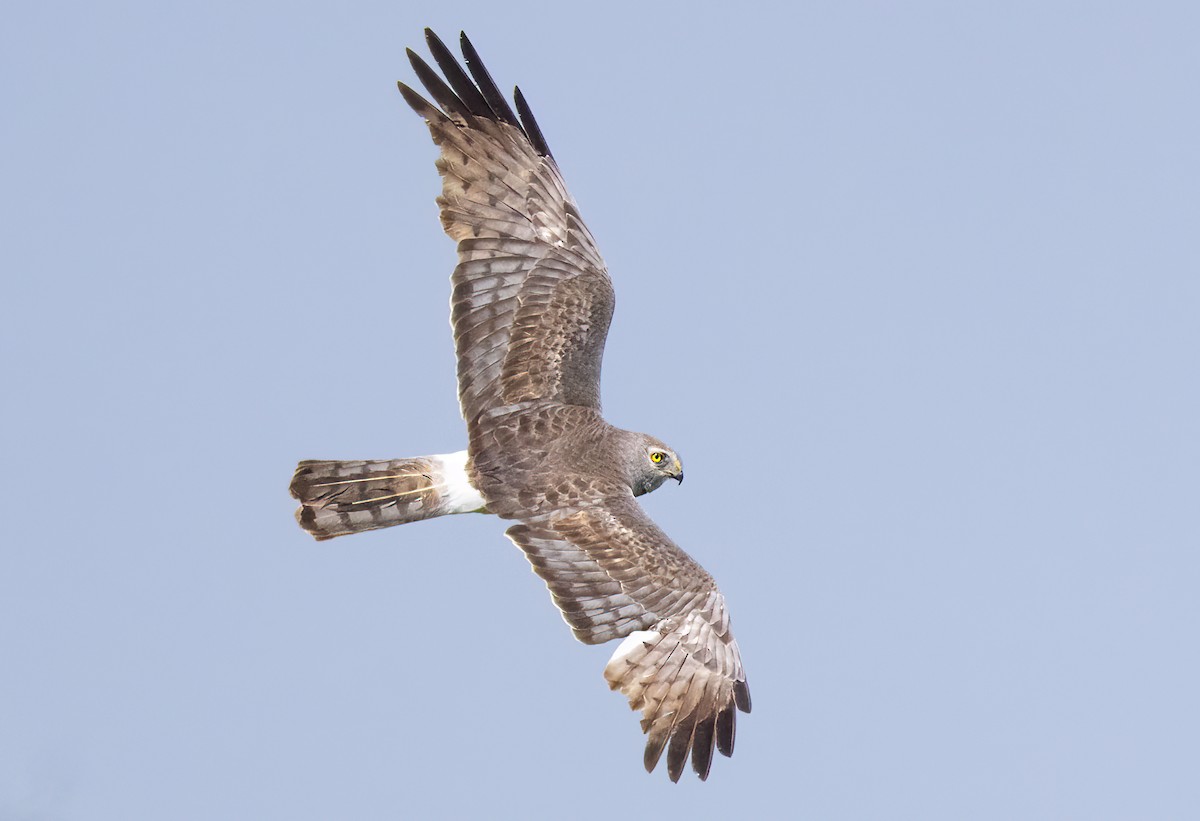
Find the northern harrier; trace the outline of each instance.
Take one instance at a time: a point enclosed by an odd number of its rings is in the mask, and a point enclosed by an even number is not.
[[[670,479],[683,480],[683,467],[675,452],[655,437],[614,428],[601,417],[599,382],[603,349],[614,306],[614,293],[606,267],[519,88],[515,90],[515,115],[464,34],[461,45],[469,75],[432,31],[426,29],[426,41],[445,79],[409,49],[411,66],[437,107],[400,82],[402,97],[425,120],[440,151],[436,166],[442,177],[441,223],[457,244],[459,262],[452,275],[452,319],[461,407],[469,435],[468,450],[453,454],[379,461],[303,461],[289,487],[300,503],[298,523],[318,540],[456,513],[487,512],[515,522],[505,534],[525,553],[578,640],[591,645],[624,638],[604,670],[609,685],[625,694],[648,736],[643,763],[651,772],[666,748],[669,777],[678,780],[689,755],[701,780],[709,774],[714,748],[729,757],[734,747],[735,709],[750,712],[750,695],[724,599],[710,575],[662,532],[634,500]]]

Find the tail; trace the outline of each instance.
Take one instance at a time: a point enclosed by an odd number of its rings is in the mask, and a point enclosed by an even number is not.
[[[326,461],[308,460],[300,462],[290,485],[290,493],[302,504],[295,514],[299,524],[318,540],[397,525],[455,513],[484,512],[485,502],[470,482],[466,468],[467,452],[415,458],[372,461]]]

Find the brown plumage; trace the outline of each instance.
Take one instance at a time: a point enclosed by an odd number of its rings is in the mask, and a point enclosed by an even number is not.
[[[677,781],[689,757],[702,780],[709,774],[714,750],[730,756],[734,746],[736,710],[750,711],[749,691],[722,595],[709,575],[649,519],[635,498],[683,475],[678,456],[658,439],[609,426],[600,415],[600,376],[604,345],[614,306],[613,287],[595,241],[580,216],[540,130],[519,90],[515,92],[516,112],[509,107],[464,34],[460,39],[469,74],[429,29],[425,37],[441,76],[410,50],[412,67],[436,105],[400,82],[403,98],[426,122],[441,152],[436,164],[444,183],[438,200],[443,228],[457,242],[459,262],[452,276],[452,322],[458,360],[459,397],[470,440],[465,454],[383,462],[302,462],[291,489],[302,504],[297,518],[316,538],[325,538],[440,515],[483,509],[515,522],[506,532],[542,578],[577,639],[590,644],[624,638],[605,670],[606,680],[642,712],[647,741],[644,763],[652,771],[665,750],[669,777]]]
[[[318,540],[432,518],[460,511],[448,504],[443,464],[437,456],[416,458],[370,461],[334,461],[308,460],[300,462],[289,487],[291,494],[303,502],[296,515],[300,525]]]

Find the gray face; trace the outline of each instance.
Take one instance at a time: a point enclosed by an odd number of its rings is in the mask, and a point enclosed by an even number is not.
[[[634,456],[633,475],[632,485],[635,497],[659,488],[669,477],[681,483],[683,479],[683,469],[681,461],[674,451],[655,438],[646,436]]]

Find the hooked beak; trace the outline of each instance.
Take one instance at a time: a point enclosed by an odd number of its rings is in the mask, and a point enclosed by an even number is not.
[[[677,483],[681,485],[684,477],[684,474],[681,462],[676,458],[675,468],[675,472],[672,477],[676,479]]]

